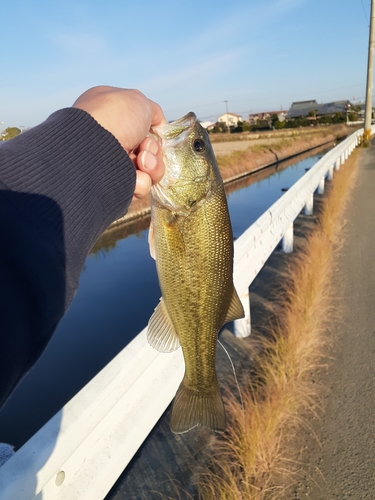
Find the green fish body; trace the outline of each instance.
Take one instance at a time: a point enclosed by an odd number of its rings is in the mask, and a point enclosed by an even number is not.
[[[172,409],[171,428],[174,433],[184,433],[198,425],[203,425],[216,431],[223,431],[225,427],[225,413],[215,369],[215,357],[218,332],[225,323],[244,316],[243,308],[233,285],[233,237],[224,188],[207,132],[199,123],[192,112],[179,120],[159,127],[155,132],[161,139],[166,169],[163,179],[151,189],[151,217],[150,240],[151,254],[155,257],[162,297],[148,324],[148,340],[151,345],[162,352],[171,352],[181,345],[185,363],[185,375],[177,392]]]

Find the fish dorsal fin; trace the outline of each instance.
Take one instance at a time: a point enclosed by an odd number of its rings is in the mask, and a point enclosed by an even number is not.
[[[154,231],[154,227],[152,223],[152,221],[149,228],[148,238],[149,248],[151,257],[155,260],[156,260],[155,240]]]
[[[242,304],[238,295],[233,285],[233,290],[230,304],[227,313],[225,320],[223,324],[242,318],[246,315],[245,314]]]
[[[163,298],[162,297],[159,303],[151,317],[148,324],[147,339],[150,345],[160,352],[171,352],[176,350],[179,348],[180,344],[179,338],[168,314]]]

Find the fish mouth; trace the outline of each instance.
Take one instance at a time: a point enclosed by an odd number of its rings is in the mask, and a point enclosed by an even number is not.
[[[197,122],[197,118],[194,112],[190,112],[178,120],[160,125],[152,128],[152,133],[162,140],[162,144],[166,140],[169,146],[173,147],[187,140],[190,130],[194,127]],[[163,146],[167,146],[164,143]]]

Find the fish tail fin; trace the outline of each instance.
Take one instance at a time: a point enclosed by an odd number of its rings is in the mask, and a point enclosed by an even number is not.
[[[172,409],[171,422],[171,431],[177,434],[184,433],[199,425],[207,427],[214,431],[221,432],[225,431],[226,422],[225,411],[219,388],[216,383],[211,392],[207,393],[201,393],[191,389],[185,384],[183,380],[176,394]]]

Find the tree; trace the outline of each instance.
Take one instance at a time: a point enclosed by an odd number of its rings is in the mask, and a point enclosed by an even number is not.
[[[286,120],[282,121],[276,120],[278,121],[275,121],[273,125],[276,130],[281,129],[285,127],[286,123]]]
[[[247,131],[250,131],[250,124],[246,122],[239,121],[238,120],[237,125],[233,130],[234,133],[239,133]]]
[[[314,110],[310,110],[308,113],[308,116],[312,119],[316,119],[317,114],[317,110],[315,108]]]
[[[15,137],[20,134],[21,134],[21,130],[17,127],[9,127],[4,131],[2,132],[1,137],[2,140],[9,140]]]
[[[344,123],[346,121],[346,117],[344,113],[340,112],[336,112],[332,117],[332,122],[335,123]]]
[[[360,115],[359,114],[361,110],[361,108],[362,107],[353,105],[350,109],[348,113],[348,120],[351,121],[357,121],[360,119]]]
[[[278,115],[275,113],[274,112],[271,116],[271,125],[270,129],[271,128],[275,127],[275,123],[279,121]]]
[[[216,122],[216,123],[213,129],[212,130],[213,133],[224,133],[228,132],[228,128],[225,122]]]

